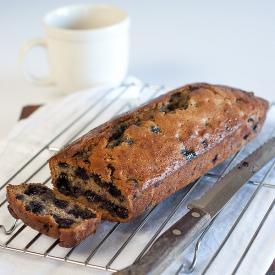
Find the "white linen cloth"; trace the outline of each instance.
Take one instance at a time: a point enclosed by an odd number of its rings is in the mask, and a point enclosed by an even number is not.
[[[47,144],[53,146],[60,147],[74,135],[71,130],[66,131],[61,137],[51,142],[62,130],[67,128],[76,118],[93,104],[96,103],[91,112],[99,112],[96,122],[88,127],[94,127],[98,124],[110,119],[115,112],[122,111],[141,103],[157,92],[153,87],[145,87],[141,95],[139,85],[132,85],[126,93],[119,96],[119,100],[115,99],[123,89],[117,88],[103,87],[79,92],[43,106],[28,118],[18,122],[8,136],[0,142],[0,163],[1,167],[0,180],[1,185],[10,179],[14,174],[21,167]],[[275,196],[275,189],[264,186],[255,198],[229,239],[206,274],[231,274]],[[0,249],[0,274],[39,274],[43,275],[82,274],[112,274],[107,272],[65,262],[4,249]],[[217,218],[201,243],[197,265],[192,274],[197,275],[201,274],[203,270],[234,222],[249,198],[256,187],[247,183]],[[275,210],[273,209],[268,217],[255,241],[248,252],[236,274],[251,274],[264,275],[275,257],[275,236],[274,232],[275,222]],[[134,260],[137,255],[136,251],[140,251],[154,233],[155,225],[161,221],[163,215],[173,201],[178,199],[183,192],[179,192],[166,200],[156,211],[145,226],[137,235],[128,249],[123,252],[121,257],[117,259],[111,268],[120,269]],[[268,113],[267,119],[260,136],[249,144],[238,159],[239,161],[246,155],[251,152],[269,137],[274,134],[275,122],[275,106]],[[195,243],[194,241],[164,273],[168,275],[175,273],[181,264],[192,261]],[[101,258],[104,263],[107,253],[116,249],[112,245],[128,236],[127,229],[131,230],[135,223],[123,226],[109,247],[103,249],[93,262]],[[204,177],[200,187],[191,194],[190,199],[198,197],[209,188],[213,182],[212,178]],[[0,209],[0,223],[7,228],[11,225],[12,219],[7,210],[5,204]],[[27,167],[12,179],[11,183],[18,184],[25,180],[31,172]],[[30,179],[31,182],[41,182],[50,174],[46,165],[37,175]],[[187,210],[185,202],[169,222],[166,228],[182,216]],[[44,149],[37,161],[42,163],[53,154],[49,151]],[[97,234],[102,234],[107,231],[113,226],[111,223],[103,222]],[[80,259],[84,252],[89,251],[89,242],[83,242],[79,255]],[[274,170],[265,182],[275,185],[275,175]],[[0,245],[4,244],[8,237],[0,230]],[[254,177],[255,181],[260,180],[270,165]],[[15,246],[22,249],[22,245],[26,245],[29,241],[21,240]],[[77,122],[72,128],[75,131],[82,128]],[[103,101],[99,99],[107,91],[111,91]],[[5,197],[4,187],[0,194],[1,202]],[[81,121],[83,126],[89,120],[89,116]],[[57,248],[58,253],[67,255],[61,248]],[[43,235],[37,246],[43,246]],[[108,106],[113,100],[117,100],[115,105]],[[25,229],[31,231],[30,235],[35,236],[32,229]],[[218,172],[222,165],[213,170]],[[82,132],[89,131],[84,128]],[[91,240],[95,240],[93,235]]]

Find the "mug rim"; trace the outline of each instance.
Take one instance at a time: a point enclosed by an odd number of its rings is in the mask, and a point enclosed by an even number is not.
[[[107,35],[107,33],[110,38],[110,34],[116,32],[116,29],[120,31],[123,29],[129,29],[130,23],[130,18],[126,11],[117,7],[109,5],[101,4],[71,4],[73,5],[62,6],[58,8],[54,9],[46,14],[43,20],[43,24],[45,28],[48,35],[63,39],[69,39],[73,38],[82,39],[80,38],[86,39],[90,39],[96,36],[98,40],[99,36],[103,37]],[[89,7],[90,8],[98,7],[103,8],[111,8],[120,12],[124,13],[124,17],[116,23],[101,27],[90,28],[84,29],[74,29],[57,27],[49,24],[49,17],[55,15],[53,14],[63,10],[75,8],[81,9]]]

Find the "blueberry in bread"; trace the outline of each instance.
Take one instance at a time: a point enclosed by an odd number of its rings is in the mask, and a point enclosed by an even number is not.
[[[24,183],[20,185],[7,185],[7,194],[8,208],[13,217],[17,219],[21,219],[25,224],[46,235],[55,238],[59,238],[59,244],[63,247],[74,247],[91,234],[95,233],[101,221],[101,213],[96,213],[79,203],[74,202],[58,192],[52,190],[41,184],[28,184]]]
[[[135,109],[118,116],[94,129],[65,147],[48,161],[55,190],[71,199],[76,200],[97,211],[102,212],[102,218],[111,221],[127,222],[160,202],[171,194],[182,188],[225,160],[256,136],[259,132],[265,120],[268,102],[255,96],[250,92],[223,86],[205,84],[201,83],[184,86],[159,97]]]

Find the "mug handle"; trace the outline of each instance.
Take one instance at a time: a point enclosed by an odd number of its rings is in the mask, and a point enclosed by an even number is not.
[[[45,39],[43,38],[36,38],[38,39],[33,39],[28,41],[23,44],[20,50],[19,57],[19,64],[21,72],[23,76],[29,83],[37,85],[53,85],[54,81],[50,73],[47,77],[44,77],[40,78],[33,75],[26,69],[25,65],[25,61],[24,57],[27,52],[33,47],[39,46],[43,47],[47,50],[47,44]]]

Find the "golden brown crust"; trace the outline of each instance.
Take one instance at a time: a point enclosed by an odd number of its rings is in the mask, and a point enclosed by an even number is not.
[[[59,228],[58,224],[53,217],[49,214],[43,215],[31,212],[26,210],[26,206],[23,200],[16,198],[17,194],[23,195],[29,185],[44,186],[41,184],[28,184],[24,183],[20,185],[7,185],[7,195],[8,209],[13,217],[17,219],[20,219],[27,225],[41,233],[53,238],[59,239],[60,246],[65,247],[74,247],[90,235],[95,233],[98,226],[99,226],[101,213],[97,213],[96,217],[78,222],[71,228]],[[59,194],[57,194],[56,198],[66,200],[66,197]],[[47,201],[45,199],[45,203],[53,204],[54,203]],[[43,199],[43,195],[41,195],[41,200]]]
[[[65,190],[70,196],[72,185],[82,187],[85,191],[94,189],[100,180],[99,184],[106,183],[110,185],[103,191],[99,191],[102,199],[120,206],[119,198],[114,198],[108,193],[111,187],[121,191],[123,199],[122,206],[127,209],[127,216],[119,217],[110,213],[107,205],[106,210],[102,209],[104,219],[123,222],[128,221],[141,214],[147,209],[157,204],[171,194],[182,188],[229,157],[258,134],[264,122],[268,106],[268,102],[238,89],[201,83],[185,86],[157,98],[133,110],[119,116],[92,130],[85,135],[65,147],[53,157],[49,161],[54,186],[58,190],[58,180],[61,174],[65,174],[70,186]],[[82,194],[72,197],[91,207],[101,204]],[[85,173],[84,177],[78,177],[77,169],[82,169]],[[60,163],[68,165],[67,168],[59,168]]]

